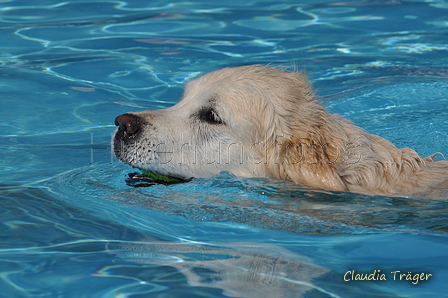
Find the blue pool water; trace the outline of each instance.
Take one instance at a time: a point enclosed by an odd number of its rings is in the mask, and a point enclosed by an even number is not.
[[[134,188],[126,185],[126,177],[133,169],[117,161],[111,154],[109,144],[116,116],[125,112],[170,107],[181,97],[183,84],[192,77],[223,67],[260,63],[305,68],[324,104],[371,132],[390,139],[399,147],[412,147],[424,156],[439,151],[448,154],[448,5],[444,0],[420,1],[416,0],[314,1],[228,1],[224,3],[200,0],[192,2],[142,1],[40,1],[0,1],[0,155],[0,213],[0,297],[308,297],[447,297],[448,263],[448,204],[446,200],[428,201],[316,191],[296,184],[266,179],[240,179],[228,173],[183,184]],[[386,280],[354,281],[351,274],[374,274],[379,279],[383,273]],[[411,279],[424,272],[426,281],[405,280],[409,271]]]

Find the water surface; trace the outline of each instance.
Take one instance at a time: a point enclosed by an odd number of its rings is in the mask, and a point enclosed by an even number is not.
[[[175,104],[182,94],[182,86],[191,78],[222,67],[252,64],[271,64],[306,70],[325,106],[368,130],[392,141],[399,147],[413,147],[422,157],[439,151],[448,155],[447,3],[443,1],[307,1],[303,2],[241,1],[214,2],[120,1],[35,1],[0,1],[0,123],[3,133],[0,137],[1,212],[0,297],[381,297],[446,297],[445,282],[448,278],[447,202],[381,197],[318,191],[299,185],[270,179],[241,179],[228,173],[183,184],[134,188],[126,185],[127,174],[136,170],[118,162],[111,154],[110,141],[115,116],[130,111],[165,108]],[[343,281],[353,269],[355,273],[382,272],[387,281]],[[393,280],[395,271],[414,276],[418,273],[433,274],[426,281]]]

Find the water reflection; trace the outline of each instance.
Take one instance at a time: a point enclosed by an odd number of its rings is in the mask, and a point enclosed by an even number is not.
[[[133,263],[174,267],[186,277],[189,285],[196,287],[214,288],[223,290],[223,294],[230,297],[246,297],[250,298],[269,297],[302,297],[302,294],[311,290],[328,293],[323,289],[312,284],[312,280],[326,273],[328,269],[314,265],[310,259],[292,252],[282,247],[271,244],[247,243],[242,242],[228,243],[187,244],[158,241],[149,237],[144,242],[136,243],[116,243],[112,242],[107,245],[108,250],[119,258],[118,262],[126,261]],[[109,267],[101,269],[101,271],[113,276],[118,273],[115,267]]]

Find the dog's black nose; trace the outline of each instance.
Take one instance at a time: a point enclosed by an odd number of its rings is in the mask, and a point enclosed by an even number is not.
[[[115,125],[119,127],[119,130],[125,132],[129,135],[135,134],[139,129],[140,127],[140,119],[138,116],[131,114],[124,114],[117,116],[115,120]]]

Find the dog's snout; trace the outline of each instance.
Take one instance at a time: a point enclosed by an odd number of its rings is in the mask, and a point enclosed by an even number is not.
[[[115,119],[115,125],[118,126],[119,130],[124,132],[129,135],[135,134],[140,128],[140,120],[138,116],[131,114],[124,114],[117,116]]]

